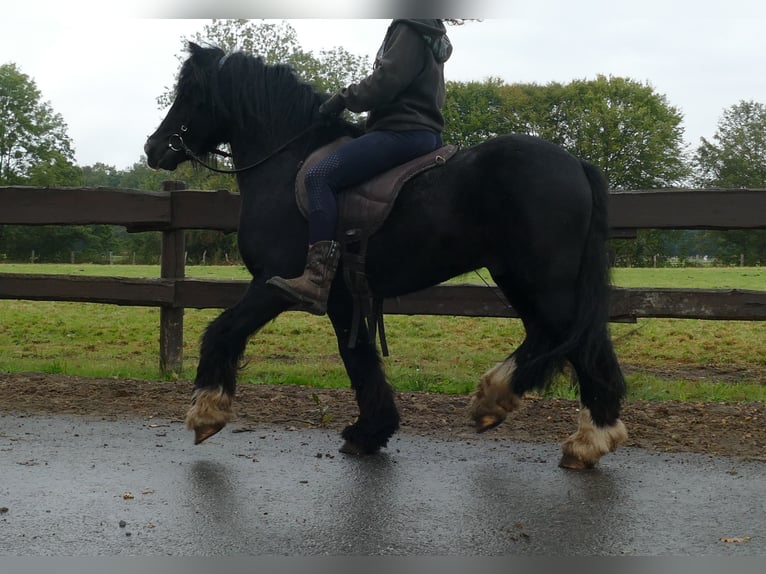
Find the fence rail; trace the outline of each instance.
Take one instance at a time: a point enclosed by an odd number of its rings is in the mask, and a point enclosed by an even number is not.
[[[237,230],[240,196],[227,190],[209,191],[185,189],[183,182],[166,182],[162,191],[147,191],[118,188],[61,188],[12,186],[0,188],[0,224],[39,225],[63,225],[108,224],[121,225],[132,231],[150,230],[165,231],[188,229],[210,229],[231,232]],[[644,228],[689,229],[766,229],[766,189],[668,189],[611,192],[610,197],[610,228],[617,233]]]
[[[158,191],[105,188],[0,187],[0,224],[33,225],[71,225],[98,224],[121,225],[132,231],[161,231],[163,237],[160,278],[141,279],[0,273],[0,299],[75,301],[160,307],[160,367],[166,371],[179,371],[182,365],[183,313],[184,308],[226,308],[235,303],[244,292],[247,281],[210,281],[184,278],[184,230],[189,229],[210,229],[231,232],[237,230],[240,196],[225,190],[214,191],[186,190],[183,182],[169,181]],[[766,189],[674,189],[615,192],[610,194],[610,229],[612,237],[633,238],[637,229],[766,229]],[[638,318],[665,317],[701,319],[766,320],[766,291],[682,289],[635,289],[613,288],[610,318],[615,321],[630,321]],[[384,313],[405,314],[517,317],[496,288],[473,285],[441,285],[384,302]]]
[[[13,274],[1,274],[0,298],[48,301],[87,302],[134,306],[186,308],[227,308],[234,304],[243,294],[248,284],[246,280],[154,279],[137,279],[113,277],[91,277],[64,275]],[[612,321],[631,321],[637,318],[672,318],[722,320],[766,320],[766,291],[728,289],[627,288],[613,287],[611,297],[610,317]],[[503,295],[498,288],[469,284],[438,285],[416,293],[386,300],[383,311],[388,314],[419,315],[450,315],[480,317],[518,317],[513,308],[506,304]]]

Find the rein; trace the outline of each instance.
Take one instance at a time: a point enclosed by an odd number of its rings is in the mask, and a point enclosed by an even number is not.
[[[266,156],[251,164],[241,168],[223,169],[210,165],[204,161],[188,147],[183,138],[179,133],[174,133],[169,137],[168,144],[168,148],[175,152],[182,151],[192,159],[204,167],[214,172],[226,174],[234,174],[244,172],[252,169],[264,163],[276,155],[280,153],[296,141],[311,131],[322,125],[325,122],[319,121],[312,124],[303,130]],[[217,149],[212,153],[226,157],[231,157],[231,154]],[[183,133],[189,130],[185,125],[181,125],[180,131]]]

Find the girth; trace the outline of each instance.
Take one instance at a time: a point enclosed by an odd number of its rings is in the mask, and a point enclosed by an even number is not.
[[[368,240],[383,224],[404,184],[413,177],[429,169],[442,165],[457,152],[458,146],[448,145],[382,173],[361,185],[346,189],[337,194],[338,217],[337,238],[341,246],[344,279],[353,296],[354,306],[349,346],[355,346],[360,324],[364,320],[373,342],[379,333],[383,356],[388,356],[388,351],[383,320],[383,298],[372,294],[365,273],[366,257]],[[297,204],[304,217],[308,218],[308,196],[305,184],[305,176],[307,171],[334,150],[350,141],[350,137],[343,137],[314,151],[301,165],[297,175],[295,187]]]

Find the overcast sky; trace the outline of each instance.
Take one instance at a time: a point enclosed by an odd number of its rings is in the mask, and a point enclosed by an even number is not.
[[[500,8],[485,8],[484,12],[452,15],[480,17],[484,20],[448,29],[455,49],[445,68],[446,80],[467,81],[498,77],[506,82],[565,83],[575,79],[593,79],[599,74],[624,77],[649,84],[684,114],[685,140],[695,149],[702,138],[712,139],[723,110],[745,99],[766,103],[766,4],[763,0],[643,0],[639,2],[610,0],[503,0]],[[35,81],[44,98],[65,120],[80,166],[100,162],[123,170],[141,159],[143,142],[163,118],[155,99],[173,83],[183,39],[202,31],[207,19],[153,19],[144,2],[113,8],[111,2],[20,0],[0,18],[0,65],[12,62]],[[341,46],[353,54],[367,54],[371,62],[387,27],[388,19],[303,19],[289,19],[304,49],[315,51]],[[253,0],[244,5],[220,0],[206,3],[194,14],[205,18],[295,15],[321,16],[315,2],[299,11],[290,0],[278,3]],[[468,11],[485,0],[453,4]],[[334,10],[328,16],[356,14]],[[380,9],[373,15],[390,16]],[[259,10],[254,14],[248,13],[255,4]]]

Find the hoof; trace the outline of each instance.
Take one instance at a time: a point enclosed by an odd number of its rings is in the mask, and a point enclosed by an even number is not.
[[[207,425],[199,427],[194,429],[195,435],[195,439],[194,444],[197,445],[214,435],[224,428],[225,424],[217,424],[215,425]]]
[[[515,361],[511,358],[490,370],[481,377],[476,392],[472,398],[468,408],[468,413],[474,424],[477,433],[483,433],[500,425],[506,418],[508,414],[518,409],[521,403],[521,398],[513,393],[510,384],[511,378],[515,368]]]
[[[624,424],[618,418],[612,426],[599,427],[595,425],[588,409],[583,407],[580,412],[579,429],[562,444],[563,453],[559,465],[564,468],[579,470],[593,468],[603,455],[614,451],[627,440],[627,432]]]
[[[559,462],[559,467],[568,469],[573,470],[585,470],[593,468],[595,464],[587,464],[583,461],[572,455],[573,454],[564,453],[561,458]]]
[[[350,455],[357,456],[362,456],[372,454],[376,454],[380,450],[369,451],[356,444],[346,440],[343,445],[339,448],[339,452]]]
[[[487,431],[495,428],[501,424],[505,420],[506,416],[492,415],[484,415],[475,420],[475,429],[477,433],[483,433]]]
[[[195,445],[199,444],[220,431],[233,417],[231,396],[227,395],[221,388],[216,389],[198,389],[194,394],[191,407],[187,413],[186,420],[186,428],[195,432]]]

